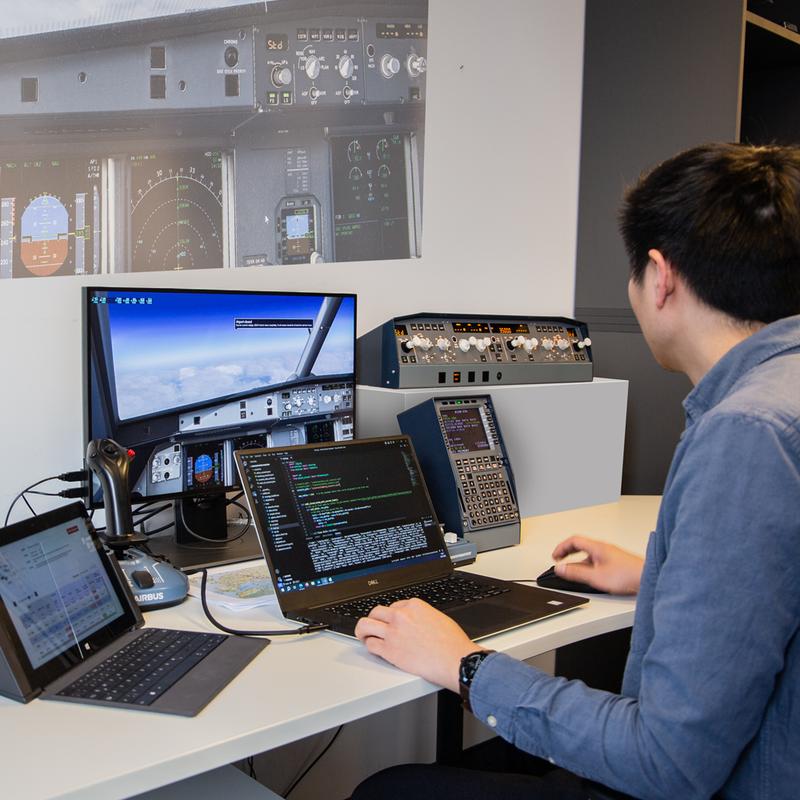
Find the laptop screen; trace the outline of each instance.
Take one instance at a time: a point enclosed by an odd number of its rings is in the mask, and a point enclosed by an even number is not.
[[[405,436],[340,443],[237,452],[243,483],[246,487],[279,594],[302,592],[338,582],[449,557],[409,440]]]
[[[0,608],[3,612],[1,621],[16,641],[29,663],[30,671],[51,680],[113,637],[118,631],[135,623],[119,584],[119,579],[105,556],[80,503],[7,527],[0,547]]]

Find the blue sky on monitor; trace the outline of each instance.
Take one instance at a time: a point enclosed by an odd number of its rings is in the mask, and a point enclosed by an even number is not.
[[[236,318],[314,320],[324,298],[320,296],[219,293],[109,291],[109,310],[117,405],[120,420],[192,405],[284,382],[294,373],[308,338],[307,328],[235,328]],[[353,300],[345,297],[313,369],[317,376],[353,373]],[[152,303],[114,304],[116,295],[152,299]]]

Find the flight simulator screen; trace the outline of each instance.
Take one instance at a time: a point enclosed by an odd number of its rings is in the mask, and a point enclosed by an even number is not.
[[[132,452],[130,487],[134,499],[218,493],[238,485],[233,453],[238,449],[353,439],[354,435],[354,367],[356,296],[350,295],[280,294],[268,292],[87,288],[85,298],[87,399],[86,439],[113,438]]]

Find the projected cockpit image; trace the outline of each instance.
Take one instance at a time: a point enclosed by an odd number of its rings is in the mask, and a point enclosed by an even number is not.
[[[425,120],[427,98],[428,0],[353,0],[261,0],[93,0],[78,4],[30,0],[0,20],[0,278],[79,274],[115,274],[202,269],[231,269],[420,258],[422,250]]]
[[[96,158],[71,159],[48,159],[8,160],[0,163],[0,277],[47,277],[53,275],[100,273],[101,251],[101,162]]]
[[[131,487],[135,497],[217,492],[237,485],[232,451],[240,448],[353,439],[355,297],[351,295],[326,295],[92,288],[86,290],[88,413],[87,439],[111,437],[133,451]]]

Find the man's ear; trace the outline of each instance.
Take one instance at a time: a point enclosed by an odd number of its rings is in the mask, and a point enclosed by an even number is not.
[[[658,309],[663,308],[669,298],[675,290],[676,286],[676,273],[672,266],[671,262],[666,259],[661,251],[656,249],[649,249],[648,256],[656,271],[654,287],[655,293],[655,304]]]

